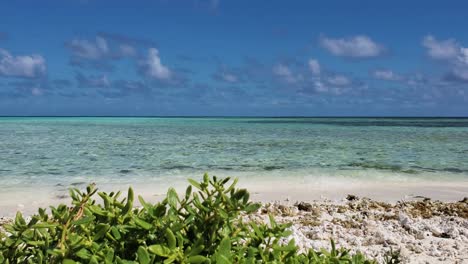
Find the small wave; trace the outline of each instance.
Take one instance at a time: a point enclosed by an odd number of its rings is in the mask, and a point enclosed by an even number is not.
[[[387,170],[387,171],[400,172],[402,173],[415,174],[419,172],[417,170],[404,168],[402,166],[389,164],[378,163],[358,162],[355,162],[347,164],[348,167],[358,167],[368,169]]]
[[[440,169],[434,168],[430,168],[418,166],[411,166],[411,168],[412,168],[425,171],[432,172],[443,172],[460,173],[468,173],[468,171],[467,169],[463,169],[450,167]]]
[[[267,171],[277,170],[280,169],[284,169],[284,167],[282,166],[276,166],[272,165],[274,166],[264,166],[263,169]]]
[[[173,170],[178,169],[176,170],[192,169],[197,169],[196,167],[184,165],[165,165],[167,166],[163,166],[160,168],[167,170]]]
[[[461,169],[455,168],[445,168],[440,171],[443,171],[455,173],[463,173],[468,172],[468,170]]]
[[[85,182],[73,182],[69,185],[74,186],[82,186],[88,184]]]

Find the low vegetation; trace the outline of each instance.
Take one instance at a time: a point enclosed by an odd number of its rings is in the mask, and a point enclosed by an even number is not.
[[[211,178],[206,175],[200,183],[190,179],[190,184],[181,198],[172,187],[167,191],[167,197],[159,203],[151,204],[138,197],[141,207],[134,208],[134,193],[130,187],[126,198],[120,198],[121,192],[113,193],[98,192],[92,184],[83,192],[77,189],[69,190],[73,206],[61,205],[52,208],[48,214],[43,208],[27,222],[19,212],[12,223],[4,226],[4,231],[0,231],[0,263],[139,263],[143,264],[154,263],[326,263],[375,263],[360,253],[351,255],[348,250],[335,248],[332,241],[332,251],[320,251],[310,250],[305,253],[299,253],[294,241],[285,239],[290,235],[287,224],[278,224],[271,216],[269,225],[245,220],[242,215],[256,212],[261,204],[252,203],[246,190],[236,188],[236,180]],[[98,203],[94,198],[96,194],[103,200]],[[395,260],[389,258],[389,263]]]

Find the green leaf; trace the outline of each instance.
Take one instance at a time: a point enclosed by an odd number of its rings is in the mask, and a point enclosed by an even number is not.
[[[196,256],[189,257],[187,260],[188,263],[195,264],[199,264],[203,263],[208,260],[207,259],[206,257],[200,255],[196,255]]]
[[[178,196],[174,188],[169,188],[167,195],[168,204],[172,207],[175,208],[177,207],[177,204],[179,200]]]
[[[201,245],[197,245],[192,248],[188,255],[189,256],[193,256],[197,255],[201,252],[202,252],[205,247],[204,245],[200,244]]]
[[[275,248],[273,249],[280,251],[294,251],[296,250],[296,246],[293,238],[288,244],[289,245],[283,246],[276,245],[272,247]]]
[[[175,249],[176,245],[176,239],[174,235],[174,234],[171,229],[167,228],[166,227],[165,234],[166,232],[166,237],[168,244],[168,245],[171,250]]]
[[[227,256],[223,255],[217,255],[216,259],[216,263],[219,264],[232,264],[232,262]]]
[[[247,194],[247,190],[245,189],[239,189],[234,193],[233,197],[235,200],[239,200],[243,199],[243,197]]]
[[[139,201],[142,206],[148,211],[150,211],[151,207],[151,205],[146,202],[143,198],[142,196],[138,196]]]
[[[32,228],[54,228],[58,226],[58,224],[52,223],[39,223],[34,225],[33,224]]]
[[[92,214],[91,216],[87,216],[77,220],[76,220],[71,223],[75,225],[79,225],[86,224],[92,222],[95,218]]]
[[[123,216],[124,215],[128,213],[133,207],[134,193],[132,188],[131,187],[128,189],[127,202],[125,206],[122,211]]]
[[[137,251],[138,260],[140,264],[149,264],[150,262],[150,257],[148,252],[144,247],[140,246]]]
[[[154,245],[152,245],[148,247],[148,251],[149,251],[152,253],[162,257],[167,257],[170,255],[171,251],[168,247],[158,244]]]
[[[106,264],[110,264],[113,263],[114,259],[114,251],[111,247],[106,254],[105,258],[105,262]]]
[[[190,184],[198,189],[202,190],[202,188],[200,184],[196,181],[192,179],[189,178],[188,180]]]
[[[111,228],[111,232],[113,236],[116,240],[120,240],[121,239],[121,235],[118,229],[116,228],[118,227],[112,226]]]
[[[233,182],[230,186],[231,187],[228,187],[225,191],[225,193],[229,193],[230,191],[234,190],[235,187],[238,181],[238,178],[235,178]]]
[[[153,225],[143,220],[136,216],[133,216],[133,219],[136,224],[141,227],[147,230],[150,230],[153,226]]]
[[[94,236],[93,240],[96,241],[102,238],[106,235],[107,232],[110,227],[108,224],[99,224],[96,226],[96,230],[97,230]]]
[[[217,261],[222,261],[219,263],[224,263],[225,259],[229,261],[231,258],[231,242],[229,237],[224,237],[220,244],[218,248]],[[221,260],[218,260],[218,257],[221,257]],[[227,263],[229,263],[228,261]]]
[[[169,264],[174,262],[177,257],[175,255],[171,255],[171,256],[163,261],[163,264]]]
[[[249,213],[256,212],[261,206],[261,204],[257,203],[252,204],[248,205],[245,209],[246,212]]]
[[[15,221],[15,225],[20,226],[25,226],[26,224],[26,222],[23,217],[21,213],[21,212],[18,211],[16,214]]]
[[[76,256],[77,256],[82,259],[87,260],[89,260],[90,259],[92,255],[91,254],[87,249],[81,248],[83,249],[80,249],[77,253],[76,251]]]
[[[188,200],[189,199],[192,192],[192,187],[193,186],[189,185],[186,190],[185,196],[185,200]]]
[[[70,259],[64,259],[62,263],[65,264],[76,264],[78,263]]]
[[[109,208],[110,204],[111,201],[109,197],[106,193],[100,192],[98,194],[103,200],[104,204],[104,208]]]

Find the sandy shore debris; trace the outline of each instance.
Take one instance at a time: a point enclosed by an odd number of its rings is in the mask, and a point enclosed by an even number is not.
[[[366,198],[360,198],[350,194],[342,203],[324,201],[309,203],[301,202],[293,204],[289,202],[282,202],[266,203],[256,214],[249,216],[249,220],[268,222],[268,214],[272,214],[278,222],[292,222],[291,230],[293,233],[288,239],[294,238],[300,250],[331,248],[330,239],[333,238],[338,247],[342,247],[350,249],[354,252],[360,251],[382,263],[385,256],[391,253],[398,254],[403,263],[468,263],[468,199],[451,203],[435,201],[425,198],[420,201],[398,202],[393,204],[374,201]]]

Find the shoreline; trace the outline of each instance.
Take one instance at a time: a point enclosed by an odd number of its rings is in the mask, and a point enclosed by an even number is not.
[[[454,202],[459,201],[468,196],[468,181],[423,181],[417,180],[407,181],[385,180],[379,181],[375,180],[366,182],[362,180],[338,178],[330,179],[323,178],[309,179],[302,177],[293,177],[281,179],[275,178],[258,178],[250,179],[246,177],[239,177],[238,186],[248,190],[253,201],[265,203],[272,202],[285,202],[289,201],[318,202],[330,201],[336,204],[341,204],[346,196],[350,194],[360,197],[366,197],[381,202],[395,203],[399,201],[410,201],[425,198],[447,202]],[[0,195],[0,216],[13,217],[18,210],[27,215],[35,213],[39,207],[47,208],[51,205],[69,202],[68,189],[73,188],[84,189],[88,183],[80,182],[74,185],[66,186],[60,185],[32,186],[20,188],[4,188]],[[148,202],[157,202],[164,196],[169,187],[174,187],[178,192],[182,193],[188,185],[186,178],[179,177],[171,181],[164,181],[144,183],[115,183],[97,184],[98,189],[104,191],[112,191],[121,190],[124,194],[130,186]]]

